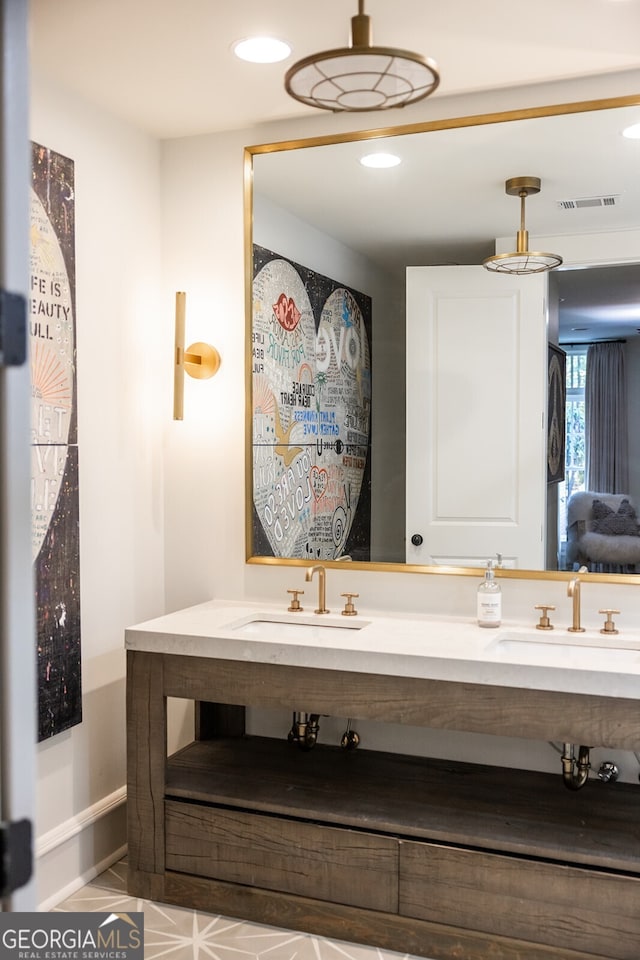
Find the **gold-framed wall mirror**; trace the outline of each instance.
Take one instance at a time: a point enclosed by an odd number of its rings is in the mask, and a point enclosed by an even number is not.
[[[582,563],[596,576],[632,583],[640,573],[640,430],[635,413],[640,405],[640,143],[622,132],[640,123],[639,95],[247,147],[245,151],[245,256],[247,316],[247,562],[268,564],[355,563],[358,568],[473,575],[493,557],[508,576],[565,578]],[[508,178],[540,177],[541,191],[527,200],[529,248],[559,254],[563,265],[549,272],[523,276],[495,275],[481,267],[485,257],[515,250],[518,208],[504,190]],[[616,385],[615,430],[595,426],[598,403]],[[396,156],[396,166],[364,166],[363,157]]]

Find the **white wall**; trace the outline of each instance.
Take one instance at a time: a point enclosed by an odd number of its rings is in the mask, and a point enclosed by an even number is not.
[[[31,138],[75,160],[76,214],[78,416],[79,444],[83,723],[42,743],[38,748],[37,871],[39,902],[46,904],[124,844],[125,702],[123,632],[126,625],[157,615],[164,608],[164,549],[162,424],[166,423],[172,401],[165,387],[171,376],[171,352],[165,348],[171,332],[159,309],[160,265],[160,151],[158,143],[37,79],[33,80]]]
[[[371,118],[320,116],[243,131],[158,143],[53,88],[45,78],[34,78],[32,137],[76,161],[78,361],[82,617],[83,621],[84,723],[39,747],[38,876],[42,903],[51,903],[105,859],[114,856],[123,840],[124,730],[124,673],[123,630],[126,625],[215,596],[275,600],[302,581],[300,569],[245,564],[245,410],[243,208],[243,146],[250,144],[371,126]],[[477,579],[346,570],[328,573],[329,600],[348,589],[360,593],[360,609],[423,611],[473,616]],[[560,771],[556,755],[547,744],[366,725],[364,745]],[[441,97],[405,110],[388,122],[398,123],[637,92],[640,74],[450,99]],[[174,291],[187,290],[187,340],[211,340],[222,354],[222,369],[212,381],[186,383],[184,423],[171,422],[171,364]],[[532,622],[534,603],[556,603],[558,623],[567,622],[571,611],[564,582],[538,579],[504,583],[504,616]],[[589,627],[599,622],[598,607],[619,606],[621,626],[640,622],[640,594],[624,585],[590,584],[583,589],[584,621]],[[626,779],[637,777],[636,758],[622,755]],[[268,718],[282,732],[290,717]]]

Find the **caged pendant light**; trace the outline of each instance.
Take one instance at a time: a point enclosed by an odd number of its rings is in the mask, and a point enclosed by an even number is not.
[[[515,252],[495,255],[484,260],[483,265],[486,269],[494,272],[521,275],[543,272],[553,269],[563,263],[562,258],[556,254],[543,252],[533,252],[528,250],[528,232],[525,228],[525,200],[527,196],[540,192],[541,184],[540,178],[534,177],[517,177],[508,179],[505,184],[505,191],[507,195],[520,197],[521,205],[521,213],[520,228],[517,234],[517,248]]]
[[[370,16],[364,14],[364,0],[358,0],[358,14],[351,19],[351,46],[318,53],[296,62],[287,72],[285,78],[285,89],[293,98],[311,106],[333,111],[356,112],[388,109],[416,102],[426,97],[436,89],[440,80],[438,69],[434,61],[415,53],[399,49],[373,46]]]

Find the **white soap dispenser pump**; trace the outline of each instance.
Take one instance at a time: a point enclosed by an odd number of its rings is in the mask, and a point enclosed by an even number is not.
[[[488,560],[484,578],[479,585],[477,593],[477,621],[479,626],[492,628],[500,626],[502,618],[502,593],[500,585],[495,579],[492,560]]]

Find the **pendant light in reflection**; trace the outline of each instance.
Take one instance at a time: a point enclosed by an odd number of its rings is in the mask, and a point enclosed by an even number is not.
[[[543,272],[551,270],[562,264],[562,256],[551,253],[528,250],[528,232],[525,226],[525,201],[527,196],[539,193],[541,188],[541,179],[536,177],[517,177],[506,180],[505,189],[507,195],[520,197],[521,206],[520,225],[517,235],[517,242],[516,251],[509,253],[497,254],[484,260],[483,265],[488,271],[517,275],[523,275]]]

